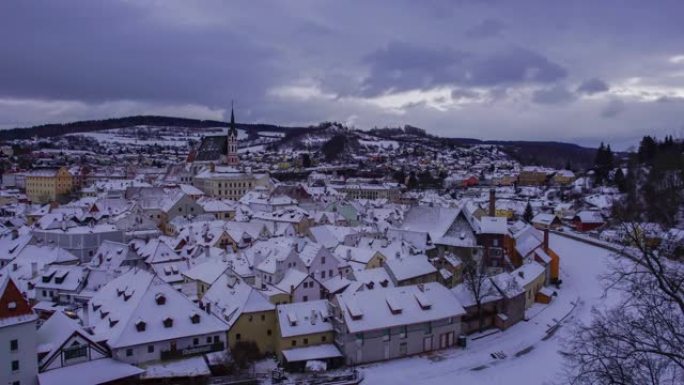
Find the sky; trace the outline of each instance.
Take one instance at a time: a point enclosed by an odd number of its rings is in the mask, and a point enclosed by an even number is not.
[[[234,100],[238,122],[307,125],[334,120],[360,129],[414,125],[440,136],[511,140],[559,140],[595,147],[602,140],[624,150],[645,135],[684,137],[684,1],[607,0],[603,1],[461,0],[329,0],[230,1],[148,0],[3,0],[0,4],[0,129],[48,123],[148,114],[224,120],[230,115],[230,103]]]

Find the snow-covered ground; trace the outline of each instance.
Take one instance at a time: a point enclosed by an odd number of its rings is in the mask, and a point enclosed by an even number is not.
[[[102,143],[116,143],[131,146],[145,146],[157,144],[164,146],[186,147],[190,139],[197,141],[201,140],[202,136],[219,135],[226,135],[228,128],[211,128],[204,130],[195,130],[186,134],[185,131],[179,130],[176,135],[162,134],[161,138],[157,138],[146,140],[140,140],[135,137],[134,132],[127,132],[128,129],[117,129],[94,132],[90,132],[66,134],[70,136],[80,136],[92,138]],[[238,140],[245,140],[248,136],[246,130],[238,129]]]
[[[592,306],[600,306],[614,299],[614,294],[603,299],[603,287],[597,276],[606,271],[611,252],[607,250],[554,234],[550,238],[551,246],[561,257],[561,277],[563,284],[556,297],[550,305],[535,305],[528,312],[529,321],[523,321],[508,330],[475,340],[468,339],[468,348],[440,351],[433,354],[414,357],[361,367],[365,375],[364,384],[444,384],[448,383],[469,384],[538,384],[567,383],[563,376],[562,340],[568,336],[573,322],[590,320]],[[502,351],[506,357],[502,359],[495,359],[489,354]],[[560,321],[562,326],[555,333],[546,333]]]

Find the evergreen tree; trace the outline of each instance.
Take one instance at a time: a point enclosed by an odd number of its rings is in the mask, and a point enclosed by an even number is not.
[[[614,182],[617,187],[620,191],[621,193],[625,193],[627,189],[626,180],[624,173],[622,170],[622,168],[618,168],[615,173],[614,178]]]
[[[532,209],[531,205],[528,201],[523,214],[523,218],[527,223],[531,223],[531,222],[534,217],[533,209]]]

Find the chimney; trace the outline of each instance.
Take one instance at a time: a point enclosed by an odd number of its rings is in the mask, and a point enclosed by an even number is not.
[[[31,262],[31,277],[33,278],[37,276],[38,270],[37,262]]]
[[[213,162],[209,164],[209,168],[210,172],[215,172],[215,165]]]
[[[547,226],[546,228],[544,228],[543,247],[544,251],[547,252],[548,252],[549,246],[549,230]]]
[[[493,217],[494,215],[495,217],[496,210],[495,212],[496,205],[495,207],[496,197],[496,193],[495,189],[491,188],[489,192],[489,211],[488,215]]]

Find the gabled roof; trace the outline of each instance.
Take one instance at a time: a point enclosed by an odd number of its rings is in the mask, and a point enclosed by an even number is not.
[[[226,331],[225,325],[214,316],[201,310],[186,297],[161,279],[144,270],[132,270],[113,280],[99,290],[88,304],[88,319],[98,342],[105,340],[110,347],[117,348],[219,332]],[[165,327],[164,321],[172,318],[172,327]],[[192,316],[200,316],[197,324],[192,321]],[[143,324],[144,328],[139,327]]]
[[[317,333],[332,332],[333,326],[330,320],[330,315],[327,300],[316,300],[314,301],[278,305],[276,309],[276,314],[278,318],[280,333],[281,337],[288,337],[312,334]]]
[[[241,314],[274,310],[276,305],[271,304],[268,300],[255,289],[238,278],[233,276],[222,275],[215,281],[201,299],[205,307],[209,306],[212,313],[227,324],[229,330]]]
[[[346,325],[350,333],[378,330],[399,326],[416,324],[449,318],[462,316],[465,312],[459,301],[447,288],[436,282],[421,285],[409,286],[360,291],[351,293],[337,294],[336,299],[339,305]],[[392,304],[400,304],[401,310],[391,309]]]

